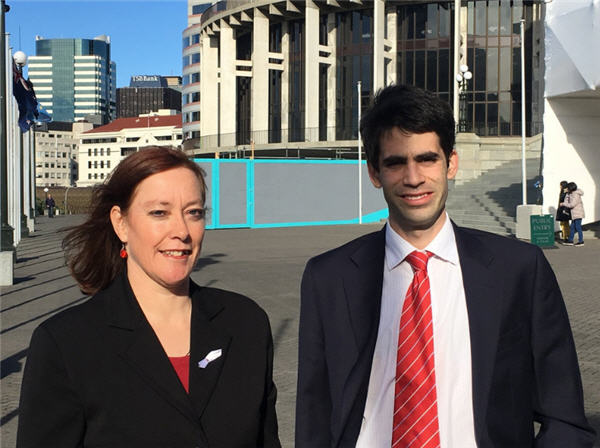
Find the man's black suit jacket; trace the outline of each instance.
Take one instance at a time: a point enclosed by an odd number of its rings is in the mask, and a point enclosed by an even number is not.
[[[583,413],[582,388],[576,353],[566,311],[556,278],[541,250],[533,245],[487,233],[454,226],[466,297],[471,344],[474,424],[476,441],[479,447],[592,447],[594,435]],[[298,386],[296,420],[296,448],[343,447],[354,446],[360,431],[379,323],[385,248],[385,230],[365,236],[310,260],[303,276],[300,324]],[[542,424],[539,433],[534,439],[534,420]]]
[[[18,447],[197,447],[279,447],[275,408],[276,390],[272,380],[272,338],[267,315],[247,297],[218,289],[199,287],[191,282],[192,312],[189,396],[182,386],[166,354],[133,295],[125,274],[120,274],[110,286],[83,304],[64,311],[41,324],[33,333],[23,380],[19,413]],[[198,364],[210,351],[222,349],[222,356],[201,369]]]

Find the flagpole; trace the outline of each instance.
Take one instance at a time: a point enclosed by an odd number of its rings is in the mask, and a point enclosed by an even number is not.
[[[8,224],[8,184],[6,180],[8,172],[7,167],[7,127],[6,123],[7,115],[7,97],[6,99],[7,86],[6,71],[13,65],[7,63],[5,28],[5,14],[9,9],[4,0],[0,0],[0,57],[3,67],[0,71],[0,121],[1,125],[0,130],[0,177],[3,181],[0,181],[0,251],[14,251],[13,238],[14,229]]]

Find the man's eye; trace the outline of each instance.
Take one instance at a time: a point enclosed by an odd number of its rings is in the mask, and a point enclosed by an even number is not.
[[[161,217],[159,216],[163,216],[167,213],[163,210],[153,210],[148,213],[152,216]]]

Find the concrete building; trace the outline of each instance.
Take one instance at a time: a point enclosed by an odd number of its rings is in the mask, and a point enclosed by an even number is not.
[[[116,117],[116,64],[111,60],[110,37],[102,35],[91,39],[45,39],[36,35],[36,55],[29,58],[28,74],[35,87],[38,100],[51,116],[54,121],[73,122],[88,118],[105,124]]]
[[[219,1],[204,10],[200,16],[190,14],[184,36],[184,94],[183,123],[186,150],[197,155],[244,153],[249,148],[283,157],[292,149],[298,149],[298,156],[315,155],[315,150],[324,151],[324,157],[344,157],[357,152],[358,82],[363,109],[378,89],[392,83],[413,84],[433,91],[458,107],[459,84],[456,80],[460,65],[467,64],[473,77],[464,87],[461,120],[464,131],[480,139],[505,139],[509,142],[521,133],[520,20],[525,19],[526,131],[529,138],[541,133],[543,94],[543,4],[538,2],[472,0],[463,2],[457,15],[454,10],[456,2],[409,2],[401,0],[352,1],[348,0]],[[198,6],[197,2],[189,1],[189,7]],[[459,50],[455,59],[455,39]]]
[[[161,109],[168,109],[181,111],[181,91],[177,89],[177,81],[178,77],[173,77],[169,78],[155,75],[140,75],[131,77],[129,87],[117,88],[117,118],[132,117],[137,117],[142,114],[146,114]]]
[[[166,81],[168,87],[177,91],[180,92],[182,91],[182,77],[180,76],[176,76],[170,75],[168,76],[163,76],[163,77]]]
[[[79,179],[76,186],[90,186],[102,182],[124,157],[145,147],[154,145],[179,147],[182,141],[181,115],[171,110],[162,110],[155,113],[133,118],[119,118],[108,124],[83,133],[80,137],[79,154]]]
[[[203,12],[211,6],[211,3],[201,0],[188,0],[188,27],[183,31],[182,48],[183,57],[182,62],[182,128],[184,141],[194,142],[198,142],[200,137],[200,45],[201,19]]]
[[[53,122],[42,124],[35,129],[36,163],[35,173],[36,181],[36,186],[74,186],[78,178],[78,147],[80,134],[93,128],[92,123],[82,122],[73,123],[67,122]]]

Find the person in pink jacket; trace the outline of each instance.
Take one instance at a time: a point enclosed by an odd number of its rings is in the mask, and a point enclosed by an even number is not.
[[[584,246],[582,227],[581,226],[582,220],[585,216],[583,203],[582,201],[583,191],[577,187],[576,183],[570,182],[567,187],[569,191],[565,197],[565,201],[559,205],[567,206],[571,211],[571,223],[569,239],[565,244],[568,245],[574,245],[580,247]],[[574,240],[575,230],[578,234],[578,242],[574,244]]]

